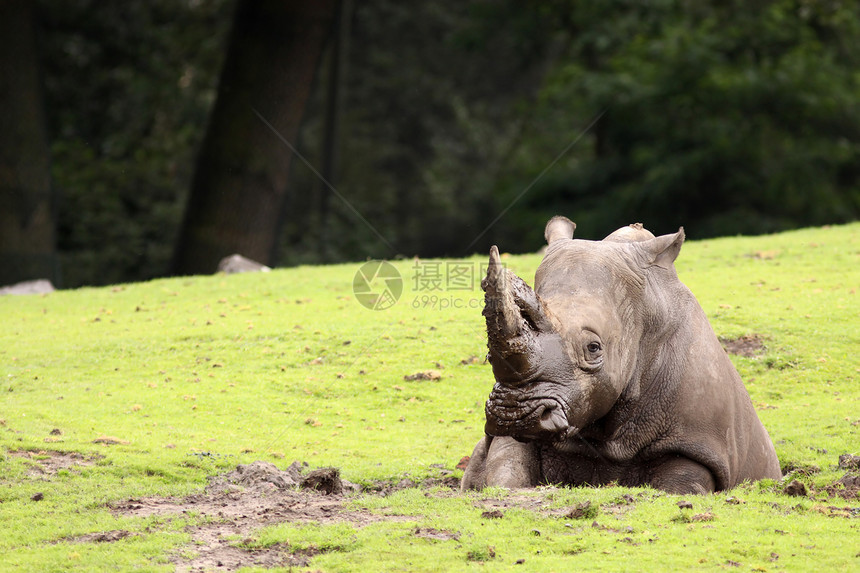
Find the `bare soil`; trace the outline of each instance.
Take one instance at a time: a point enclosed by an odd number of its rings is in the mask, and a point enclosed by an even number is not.
[[[758,336],[753,334],[740,337],[741,338],[731,339],[720,337],[720,342],[727,353],[750,358],[761,355],[765,349],[763,342]]]
[[[24,458],[29,466],[27,473],[30,477],[47,477],[55,475],[61,470],[77,471],[77,468],[93,465],[104,456],[97,454],[84,454],[72,451],[68,452],[49,450],[32,451],[28,450],[9,451],[12,456]]]
[[[263,549],[257,549],[243,545],[242,541],[262,527],[283,522],[308,522],[327,523],[347,521],[361,525],[381,518],[370,513],[345,510],[342,495],[328,495],[313,491],[279,487],[268,481],[262,481],[247,487],[224,485],[211,486],[203,493],[180,499],[162,498],[133,499],[113,506],[115,511],[124,515],[145,517],[150,516],[172,517],[193,513],[205,518],[203,524],[189,528],[193,543],[191,551],[184,551],[173,558],[178,571],[196,571],[213,570],[233,571],[245,566],[302,566],[307,564],[308,555],[291,553],[288,547],[275,546]]]
[[[158,516],[167,517],[194,514],[203,517],[203,523],[189,528],[193,543],[191,549],[173,557],[177,572],[233,571],[246,566],[272,567],[304,567],[318,551],[313,548],[293,551],[289,546],[256,548],[242,542],[262,527],[279,523],[318,523],[325,524],[345,521],[359,527],[382,520],[408,520],[404,517],[373,514],[368,511],[347,509],[346,505],[349,495],[359,491],[360,487],[340,479],[337,468],[324,468],[305,472],[307,465],[296,462],[283,472],[269,462],[258,461],[251,464],[241,465],[227,474],[213,477],[203,493],[183,498],[155,498],[133,499],[111,506],[119,514],[139,517]],[[369,489],[379,495],[387,495],[396,490],[420,485],[404,479],[398,484],[376,483]],[[417,528],[415,536],[439,538],[448,538],[456,533]],[[427,486],[451,484],[442,478]]]

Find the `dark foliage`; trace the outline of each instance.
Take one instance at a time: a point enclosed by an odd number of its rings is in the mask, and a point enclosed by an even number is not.
[[[560,212],[579,222],[578,236],[596,239],[625,224],[639,220],[658,234],[684,225],[690,237],[769,232],[800,226],[851,221],[860,214],[860,87],[858,83],[860,20],[853,4],[803,0],[607,2],[484,0],[407,3],[391,0],[354,1],[342,91],[343,110],[335,188],[364,218],[363,222],[300,161],[293,160],[279,264],[405,256],[448,256],[483,251],[495,241],[516,252],[539,248],[546,218]],[[196,152],[214,96],[232,10],[230,0],[101,3],[88,0],[41,3],[42,41],[54,177],[62,196],[59,237],[67,286],[142,279],[165,273],[187,195]],[[321,168],[327,76],[320,72],[297,146],[310,164]],[[593,118],[605,111],[599,122],[564,154]]]
[[[217,0],[181,3],[168,0],[108,3],[91,0],[41,2],[42,48],[54,180],[61,198],[58,235],[66,286],[140,280],[166,274],[194,164],[195,154],[215,93],[233,2]]]

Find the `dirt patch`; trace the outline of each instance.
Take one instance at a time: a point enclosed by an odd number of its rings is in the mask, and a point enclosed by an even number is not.
[[[112,531],[92,533],[72,539],[71,541],[82,543],[110,543],[118,541],[134,535],[130,531],[124,530],[112,530]]]
[[[824,486],[823,490],[831,497],[838,497],[847,500],[853,500],[860,499],[860,473],[856,472],[848,472],[838,480],[828,485]],[[860,508],[854,508],[859,511]]]
[[[111,436],[102,435],[91,441],[95,444],[110,445],[126,445],[130,444],[130,441],[115,437]]]
[[[599,511],[597,507],[592,505],[590,501],[587,500],[582,502],[571,508],[569,512],[565,514],[565,518],[570,519],[592,519],[597,517]]]
[[[783,493],[786,495],[798,497],[807,497],[807,488],[803,483],[796,479],[794,479],[783,488]]]
[[[340,479],[338,469],[328,468],[305,472],[307,465],[296,462],[283,471],[270,463],[260,461],[240,466],[229,473],[213,477],[203,493],[183,498],[154,498],[132,499],[110,506],[115,512],[128,516],[145,517],[154,516],[173,517],[190,514],[203,517],[204,524],[188,528],[194,543],[173,559],[178,572],[219,571],[233,571],[243,567],[304,567],[318,551],[311,548],[293,550],[284,544],[259,549],[246,542],[259,528],[279,523],[330,523],[346,521],[358,527],[382,520],[409,519],[404,517],[382,516],[365,511],[347,510],[345,503],[360,487]]]
[[[763,342],[758,336],[754,335],[746,335],[739,338],[731,339],[720,337],[720,342],[727,353],[750,358],[759,356],[764,352],[765,348]]]
[[[536,490],[528,489],[519,490],[513,489],[508,491],[504,497],[500,498],[489,497],[475,500],[472,505],[482,511],[482,517],[485,519],[495,519],[502,518],[506,510],[510,508],[514,508],[543,513],[550,515],[558,512],[560,510],[545,510],[544,506],[545,502],[545,495],[533,495]],[[554,486],[545,486],[541,488],[544,492],[550,492],[555,490]]]
[[[837,480],[822,486],[813,484],[808,478],[821,472],[819,466],[797,464],[790,462],[786,463],[783,469],[785,473],[784,483],[788,482],[782,490],[786,495],[818,499],[823,494],[830,498],[839,498],[850,501],[860,499],[860,460],[860,456],[849,454],[839,455],[837,467],[848,471]],[[860,508],[847,508],[853,511],[852,515],[856,515],[860,510]],[[796,475],[802,479],[796,479]]]
[[[844,469],[849,469],[860,470],[860,456],[849,454],[844,454],[839,456],[838,461],[838,467]]]
[[[415,536],[429,539],[445,541],[446,540],[459,540],[460,536],[459,532],[440,530],[433,528],[427,528],[417,527],[414,531]]]
[[[440,464],[432,464],[430,468],[436,470],[438,476],[419,480],[413,479],[406,477],[396,482],[380,480],[371,483],[364,486],[363,491],[366,493],[372,493],[380,495],[384,497],[401,490],[419,487],[426,489],[439,488],[445,488],[455,490],[459,490],[460,484],[460,478],[456,477],[453,471],[445,468]]]
[[[788,474],[792,474],[804,476],[811,476],[820,473],[821,470],[819,466],[812,464],[803,464],[790,461],[788,461],[781,465],[781,470],[784,476],[788,476]]]
[[[504,517],[504,513],[499,510],[489,510],[482,512],[481,517],[484,519],[501,519]]]
[[[440,371],[436,370],[428,370],[426,371],[422,371],[409,375],[405,375],[404,378],[405,381],[436,381],[441,380],[442,376]]]
[[[344,487],[337,468],[321,468],[312,472],[301,481],[301,487],[318,491],[327,495],[338,495],[344,493]]]
[[[212,477],[207,491],[220,491],[236,489],[232,486],[237,486],[259,490],[274,486],[279,489],[283,489],[298,486],[302,480],[302,471],[308,465],[295,462],[285,470],[281,471],[273,463],[258,461],[249,464],[239,464],[235,470],[223,475]]]
[[[24,458],[29,466],[27,473],[29,477],[42,477],[55,475],[61,470],[69,470],[73,471],[81,467],[91,466],[104,457],[98,454],[86,454],[72,451],[68,452],[48,450],[18,450],[9,452],[10,456]]]

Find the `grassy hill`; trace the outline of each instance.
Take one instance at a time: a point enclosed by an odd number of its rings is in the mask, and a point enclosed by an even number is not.
[[[455,467],[482,436],[484,401],[491,387],[479,285],[486,256],[456,261],[396,261],[403,287],[397,303],[383,310],[368,310],[357,301],[352,288],[361,264],[294,268],[259,274],[181,278],[0,300],[0,570],[219,570],[218,564],[194,561],[209,548],[197,535],[206,528],[225,527],[218,544],[237,557],[219,568],[300,566],[331,571],[551,570],[723,569],[739,563],[745,570],[845,570],[860,567],[857,497],[840,498],[838,456],[860,453],[860,223],[751,238],[729,238],[686,243],[676,264],[680,278],[697,296],[718,335],[740,347],[734,358],[785,470],[808,488],[805,496],[783,494],[784,483],[765,482],[691,500],[692,510],[677,507],[681,498],[648,489],[540,489],[530,492],[487,491],[462,495],[445,485],[463,473]],[[328,501],[339,518],[263,519],[230,530],[228,518],[202,510],[139,514],[127,508],[200,495],[209,478],[258,459],[283,469],[296,459],[312,467],[333,466],[367,491]],[[539,255],[505,256],[506,264],[531,284]],[[262,500],[288,494],[292,503],[321,503],[317,495],[254,490]],[[370,289],[378,293],[387,283],[376,279]]]

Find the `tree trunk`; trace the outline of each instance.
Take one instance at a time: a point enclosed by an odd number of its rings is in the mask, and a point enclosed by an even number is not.
[[[352,0],[337,0],[336,15],[334,27],[335,31],[330,64],[326,104],[322,162],[322,176],[332,187],[337,188],[341,140],[341,117],[346,85],[345,78],[348,59],[350,28],[352,13]],[[321,261],[327,261],[331,237],[329,235],[329,220],[330,204],[332,192],[328,185],[320,184],[320,232],[318,250]]]
[[[36,47],[34,4],[29,0],[0,0],[0,286],[23,281],[43,278],[59,283],[59,265],[55,248],[56,212],[50,174],[49,156],[41,85]]]
[[[292,152],[256,114],[255,109],[286,141],[295,142],[320,56],[331,29],[334,16],[335,0],[239,0],[218,95],[198,160],[185,217],[178,242],[172,270],[176,274],[212,273],[220,259],[235,252],[271,266],[277,242],[285,198]]]

